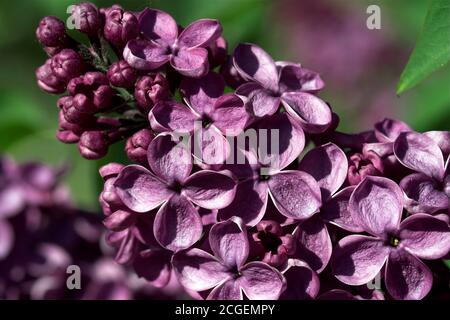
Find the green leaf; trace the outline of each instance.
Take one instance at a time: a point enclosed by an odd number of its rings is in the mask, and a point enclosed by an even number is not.
[[[449,62],[450,58],[450,4],[448,0],[432,0],[420,35],[406,67],[401,75],[400,80],[397,86],[397,95],[415,86],[437,69],[443,66]]]
[[[444,264],[446,264],[446,265],[450,270],[450,260],[443,260]]]

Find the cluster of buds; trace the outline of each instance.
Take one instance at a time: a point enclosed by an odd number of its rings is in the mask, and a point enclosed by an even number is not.
[[[112,82],[128,87],[134,78],[134,109],[115,109],[121,116],[131,113],[144,121],[126,142],[126,153],[134,165],[111,163],[101,168],[100,173],[105,183],[99,199],[105,215],[104,224],[108,230],[108,243],[117,249],[116,261],[133,267],[136,273],[158,287],[165,287],[173,277],[195,298],[220,299],[421,299],[428,295],[434,284],[446,279],[433,278],[433,271],[450,251],[449,202],[449,132],[416,132],[402,122],[388,119],[381,121],[371,130],[357,134],[338,132],[339,118],[318,95],[325,85],[319,74],[297,63],[275,60],[258,45],[242,42],[229,54],[219,21],[208,19],[198,20],[183,28],[168,14],[159,10],[147,8],[136,15],[138,32],[135,38],[120,42],[122,57],[109,68],[121,74],[107,77],[114,90]],[[99,148],[86,145],[100,142],[80,139],[84,147],[95,154]],[[380,284],[376,289],[370,282],[380,278]],[[117,124],[119,129],[130,129],[119,120]],[[95,94],[87,94],[86,99],[95,102]],[[84,83],[85,75],[75,82]]]

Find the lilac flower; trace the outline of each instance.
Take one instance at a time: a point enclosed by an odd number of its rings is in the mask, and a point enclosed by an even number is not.
[[[67,88],[69,93],[79,105],[79,109],[87,110],[98,109],[104,109],[110,106],[114,93],[112,89],[109,85],[108,79],[106,75],[100,72],[89,72],[84,75],[73,79],[69,83]]]
[[[282,102],[287,111],[298,121],[307,132],[318,133],[325,131],[331,123],[331,112],[327,104],[315,96],[311,94],[320,90],[324,85],[319,75],[296,64],[288,63],[280,63],[276,64],[272,59],[264,50],[257,46],[252,44],[241,44],[235,49],[233,58],[234,64],[241,76],[251,82],[240,86],[236,91],[237,94],[247,97],[249,106],[255,116],[260,117],[273,114],[279,109],[280,102]]]
[[[158,73],[154,77],[148,76],[144,76],[139,79],[135,86],[135,90],[134,95],[137,103],[141,110],[147,115],[151,109],[157,102],[167,100],[170,95],[169,89],[169,85],[167,81],[164,76]]]
[[[123,49],[127,43],[129,41],[138,37],[139,33],[139,25],[137,17],[131,12],[125,11],[119,5],[115,5],[112,7],[104,10],[105,20],[103,32],[105,39],[116,47],[116,48]]]
[[[203,291],[212,289],[207,299],[222,300],[243,300],[243,292],[250,300],[269,300],[278,299],[285,287],[285,279],[279,271],[262,262],[250,262],[246,263],[249,251],[249,245],[245,226],[239,218],[234,218],[217,224],[212,227],[209,234],[209,244],[214,255],[196,248],[179,252],[173,257],[173,264],[179,278],[180,283],[187,288],[194,291]]]
[[[146,8],[139,16],[139,22],[140,30],[144,37],[143,41],[139,39],[128,42],[123,54],[128,63],[135,68],[139,70],[154,70],[164,65],[170,61],[171,66],[180,73],[185,76],[198,78],[207,74],[209,70],[207,47],[220,37],[222,29],[218,21],[209,19],[198,20],[187,27],[178,36],[178,26],[174,19],[166,13],[155,9]]]
[[[85,34],[92,37],[96,37],[100,31],[102,27],[102,18],[98,9],[93,3],[85,2],[74,5],[72,9],[71,16],[75,25],[76,29]]]
[[[400,223],[403,209],[403,191],[392,181],[383,177],[366,177],[354,191],[350,199],[349,206],[353,217],[365,232],[372,236],[358,235],[351,235],[340,240],[333,253],[332,266],[334,275],[341,281],[350,285],[363,285],[375,277],[385,264],[385,284],[390,295],[396,299],[421,299],[426,296],[432,286],[433,278],[431,271],[420,259],[431,260],[441,258],[450,251],[450,228],[446,222],[425,214],[418,214],[408,217]]]
[[[429,135],[413,132],[403,132],[396,139],[394,145],[394,152],[398,160],[406,167],[417,172],[403,178],[400,185],[408,197],[407,209],[411,212],[419,212],[434,213],[438,211],[450,208],[450,173],[449,158],[444,166],[444,154],[438,145],[443,145],[447,143],[450,136],[450,132],[443,133],[439,136],[434,132],[435,141]],[[441,144],[438,143],[441,139]]]
[[[65,28],[64,22],[57,18],[52,16],[48,16],[43,18],[40,22],[38,27],[36,30],[36,37],[41,44],[47,47],[64,47],[67,43],[68,37]]]
[[[193,203],[203,208],[210,209],[219,209],[227,206],[233,200],[236,190],[236,183],[230,173],[225,171],[219,172],[204,170],[190,175],[193,167],[191,155],[185,147],[174,142],[174,137],[169,134],[162,134],[155,138],[150,144],[148,152],[148,163],[153,172],[143,167],[135,165],[125,167],[120,173],[114,184],[119,197],[128,208],[136,212],[144,213],[160,207],[156,216],[153,230],[156,239],[164,247],[170,250],[175,251],[188,248],[198,241],[202,232],[202,222],[199,214]]]
[[[148,129],[142,129],[134,134],[131,138],[128,139],[126,144],[125,151],[128,157],[132,162],[137,163],[142,165],[146,165],[147,161],[147,151],[150,144],[154,137],[154,133]]]
[[[366,176],[382,176],[384,169],[384,165],[382,159],[373,151],[369,150],[362,153],[356,153],[352,154],[349,158],[349,167],[348,172],[347,179],[350,185],[356,185],[360,183]]]
[[[134,87],[136,81],[138,76],[135,70],[128,65],[126,61],[120,60],[111,65],[107,72],[107,76],[111,84],[116,87],[130,88]]]

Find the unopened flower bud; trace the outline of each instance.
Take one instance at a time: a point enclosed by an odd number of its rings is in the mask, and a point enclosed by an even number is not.
[[[113,89],[109,86],[109,82],[105,74],[98,72],[89,72],[84,75],[73,79],[68,84],[67,88],[69,92],[72,96],[80,95],[84,95],[91,103],[99,109],[103,109],[110,106],[112,100],[114,95]]]
[[[51,67],[54,74],[62,81],[68,83],[71,79],[79,76],[83,74],[85,70],[85,64],[82,58],[78,53],[71,49],[63,49],[51,59]]]
[[[356,153],[350,156],[349,161],[349,165],[347,177],[350,185],[356,185],[360,183],[366,176],[379,176],[383,174],[384,168],[383,161],[376,153],[371,151],[368,151],[363,154],[359,153]]]
[[[73,21],[77,30],[90,36],[97,36],[102,26],[101,16],[98,9],[94,4],[87,2],[73,5],[72,15]]]
[[[148,113],[155,103],[165,100],[170,96],[169,85],[165,77],[158,73],[154,78],[148,76],[144,76],[140,78],[136,84],[135,94],[134,94],[137,101],[138,106],[146,113]]]
[[[135,70],[124,60],[120,60],[112,64],[109,69],[107,75],[109,81],[112,85],[116,87],[129,88],[133,87],[137,79],[137,74]]]
[[[105,133],[101,131],[87,131],[82,134],[79,141],[78,146],[81,155],[85,158],[89,160],[96,160],[106,156],[109,146],[109,142]]]
[[[150,144],[154,137],[152,131],[148,129],[144,129],[134,134],[131,138],[129,138],[126,144],[125,150],[128,157],[131,161],[144,165],[148,163],[147,156],[147,151]]]
[[[139,25],[137,17],[133,13],[124,11],[120,6],[114,6],[104,11],[105,17],[104,35],[105,39],[118,48],[123,48],[127,43],[130,40],[137,38],[139,34]]]
[[[51,59],[48,59],[45,64],[37,69],[35,73],[36,74],[37,82],[38,86],[44,91],[53,94],[59,94],[63,93],[66,89],[66,84],[57,77],[53,72],[51,66]]]
[[[36,30],[36,36],[38,40],[43,46],[48,47],[64,47],[67,42],[67,36],[65,28],[64,22],[57,18],[52,16],[48,16],[43,18],[40,22],[38,27]]]

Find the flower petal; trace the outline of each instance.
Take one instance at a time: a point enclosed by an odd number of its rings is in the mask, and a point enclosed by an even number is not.
[[[255,83],[245,83],[237,88],[235,92],[236,94],[246,98],[246,107],[255,117],[259,118],[276,113],[279,108],[281,100],[279,96],[274,96],[271,92],[266,89],[262,88],[259,84]]]
[[[246,225],[252,227],[259,223],[263,217],[266,211],[268,198],[268,188],[267,183],[256,181],[258,180],[250,179],[240,182],[237,186],[236,195],[232,203],[228,206],[220,210],[218,214],[221,220],[226,220],[234,216],[240,217]]]
[[[297,242],[297,248],[296,257],[308,263],[311,268],[318,273],[322,272],[328,264],[332,253],[332,246],[331,239],[326,226],[320,219],[312,217],[314,218],[309,219],[300,225],[294,232]]]
[[[217,257],[231,270],[236,268],[240,268],[246,261],[249,253],[249,244],[247,236],[247,231],[245,226],[240,218],[233,217],[226,221],[215,224],[211,229],[209,235],[209,241],[211,249],[215,255]]]
[[[192,23],[183,30],[178,39],[178,43],[180,47],[192,48],[199,47],[206,47],[217,39],[221,35],[222,31],[222,27],[218,21],[213,19],[201,19]]]
[[[127,207],[134,211],[144,213],[156,208],[169,199],[173,192],[167,189],[166,185],[162,182],[149,171],[143,167],[134,165],[123,168],[119,175],[114,183],[118,196]]]
[[[213,108],[216,101],[223,93],[225,87],[225,83],[222,77],[218,74],[214,72],[210,72],[203,77],[197,79],[195,78],[184,78],[181,83],[180,88],[183,97],[192,108],[201,115],[208,115],[212,114]]]
[[[290,92],[282,94],[282,100],[287,112],[297,120],[302,126],[305,131],[311,133],[322,133],[332,124],[332,114],[328,105],[319,98],[311,94],[303,92]]]
[[[12,249],[14,245],[14,231],[13,229],[8,222],[0,220],[0,261],[8,256]]]
[[[386,231],[392,232],[397,229],[399,225],[403,208],[403,193],[399,186],[391,180],[383,177],[374,177],[370,176],[365,178],[357,187],[351,196],[349,203],[349,208],[355,222],[359,225],[367,232],[373,235],[383,236]]]
[[[212,119],[215,126],[227,137],[236,136],[243,132],[249,120],[249,116],[243,102],[241,98],[234,94],[227,94],[220,97],[216,102],[214,107],[214,111],[212,115]]]
[[[285,288],[285,280],[282,274],[277,270],[262,262],[251,262],[247,264],[240,270],[241,275],[241,286],[246,296],[251,300],[277,300]]]
[[[168,134],[159,134],[150,144],[148,150],[148,162],[152,171],[159,177],[165,181],[170,185],[173,183],[182,183],[187,179],[191,172],[193,166],[191,153],[185,145],[180,141],[175,141],[175,136]]]
[[[288,267],[282,271],[284,276],[286,279],[286,289],[281,296],[280,299],[285,300],[297,300],[314,299],[317,295],[319,291],[320,285],[319,277],[317,275],[307,264],[302,261],[294,259],[288,259]]]
[[[151,42],[146,40],[135,39],[128,42],[124,50],[123,54],[124,58],[130,66],[138,70],[154,70],[160,67],[169,61],[170,57],[167,54],[165,49],[157,44]]]
[[[241,43],[235,48],[233,56],[233,61],[236,68],[243,78],[255,81],[262,85],[266,89],[274,91],[278,91],[278,72],[274,61],[263,49],[256,45],[247,43]]]
[[[409,212],[414,213],[423,212],[431,214],[443,209],[449,208],[450,202],[448,196],[443,191],[439,190],[439,183],[426,175],[421,173],[415,173],[407,176],[401,180],[400,185],[408,198],[408,200],[405,206]]]
[[[447,159],[450,153],[450,131],[428,131],[430,132],[425,132],[424,135],[430,138],[438,145],[442,152],[445,160],[446,159]]]
[[[319,91],[324,88],[325,84],[318,73],[315,72],[294,64],[290,64],[282,67],[280,73],[280,92],[301,91],[314,93]]]
[[[195,248],[187,251],[182,251],[175,254],[172,260],[173,266],[178,276],[178,279],[185,288],[195,291],[204,291],[215,287],[227,279],[231,278],[231,274],[228,273],[227,268],[220,263],[215,257],[208,253],[199,249]]]
[[[320,189],[313,177],[306,173],[298,171],[284,171],[271,177],[268,183],[269,187],[269,192],[273,201],[280,213],[289,218],[301,220],[307,219],[319,210],[321,203]]]
[[[438,145],[430,138],[423,134],[412,132],[404,132],[399,135],[394,144],[394,152],[399,161],[405,166],[415,171],[423,173],[440,181],[443,179],[444,173],[444,162],[443,155]]]
[[[205,76],[209,72],[208,51],[203,48],[191,48],[189,49],[181,48],[177,54],[172,57],[171,62],[172,67],[176,70],[181,74],[187,77],[198,78]]]
[[[230,146],[227,139],[223,135],[215,125],[211,125],[206,128],[200,127],[200,125],[196,123],[193,142],[194,146],[194,156],[196,160],[204,165],[220,165],[224,163],[227,159],[230,153]]]
[[[233,200],[235,196],[237,183],[232,175],[229,171],[221,171],[219,172],[207,170],[202,170],[190,176],[184,185],[183,194],[200,207],[208,209],[221,209],[229,205]]]
[[[8,218],[15,215],[19,214],[26,204],[26,198],[25,192],[22,186],[17,183],[5,182],[4,184],[3,181],[1,186],[0,184],[0,204],[1,202],[0,211],[0,219]]]
[[[185,106],[181,104],[174,101],[161,101],[155,105],[149,114],[149,120],[153,129],[160,132],[169,131],[189,132],[193,132],[194,128],[194,122],[197,120],[198,116],[192,112],[192,110]]]
[[[154,223],[153,231],[156,239],[162,246],[174,252],[185,249],[190,247],[199,240],[202,234],[203,226],[201,218],[199,214],[192,204],[183,196],[175,195],[161,207],[156,216]]]
[[[232,279],[227,281],[213,289],[209,295],[208,294],[207,300],[243,300],[243,295],[242,290],[240,284],[240,278],[236,279]]]
[[[385,143],[389,142],[393,142],[402,132],[408,132],[413,130],[404,122],[398,120],[385,118],[384,120],[379,122],[374,125],[375,129],[375,135],[379,141]]]
[[[450,227],[446,222],[426,214],[416,214],[409,217],[402,222],[400,226],[400,235],[399,235],[401,243],[409,252],[422,259],[439,259],[449,253],[450,249]]]
[[[324,201],[329,198],[341,187],[345,180],[347,175],[348,165],[347,159],[345,153],[333,143],[328,143],[328,144],[314,148],[306,154],[299,164],[299,170],[306,172],[313,176],[318,183],[321,189],[322,197]]]
[[[425,297],[432,287],[433,277],[431,272],[427,266],[417,258],[403,250],[394,250],[389,256],[386,267],[385,276],[385,282],[388,292],[394,299],[401,300],[419,300]]]
[[[172,255],[169,251],[156,249],[158,250],[149,250],[142,252],[136,256],[133,262],[133,267],[135,271],[138,276],[143,278],[148,281],[154,286],[158,288],[162,288],[166,286],[170,280],[171,274],[171,259]]]
[[[334,249],[332,260],[332,267],[333,273],[337,279],[346,284],[351,285],[364,285],[377,276],[387,259],[390,251],[389,247],[384,246],[382,241],[375,238],[359,235],[351,235],[342,239]]]
[[[170,15],[165,12],[155,9],[146,8],[141,13],[139,17],[139,21],[140,29],[143,34],[147,39],[152,40],[161,44],[170,45],[174,43],[178,36],[178,27],[176,22]]]

